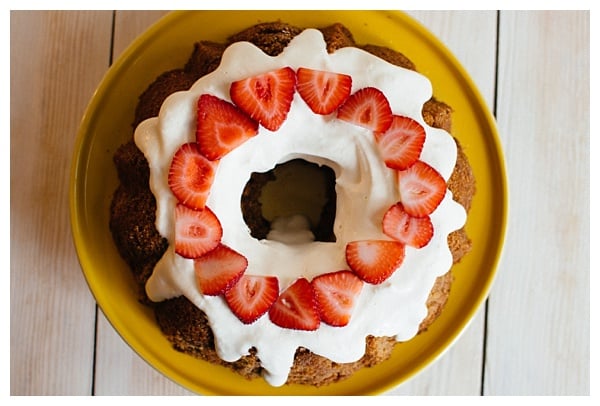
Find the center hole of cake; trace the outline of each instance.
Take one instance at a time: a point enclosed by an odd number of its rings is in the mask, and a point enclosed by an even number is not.
[[[333,229],[336,211],[335,172],[330,167],[309,162],[303,159],[294,159],[276,166],[271,170],[263,173],[253,172],[245,187],[241,202],[243,216],[252,236],[257,239],[275,240],[288,244],[306,243],[311,241],[332,242],[337,241]]]

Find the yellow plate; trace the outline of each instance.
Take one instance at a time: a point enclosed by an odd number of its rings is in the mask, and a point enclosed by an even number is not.
[[[507,217],[507,183],[502,153],[494,120],[473,83],[459,63],[437,39],[416,21],[401,12],[361,11],[200,11],[169,13],[133,42],[108,71],[90,102],[82,121],[75,148],[71,172],[70,199],[72,231],[80,263],[89,286],[98,304],[117,332],[147,362],[168,377],[190,390],[204,394],[352,395],[381,393],[405,381],[434,360],[456,339],[486,298],[493,280],[504,239]],[[357,42],[385,45],[403,52],[415,62],[420,71],[431,78],[435,94],[454,108],[454,134],[464,146],[477,180],[477,191],[466,227],[473,241],[473,250],[455,269],[455,281],[447,306],[442,315],[427,332],[406,343],[397,346],[390,360],[378,366],[360,371],[349,379],[333,385],[317,388],[294,385],[275,388],[260,380],[248,381],[227,369],[198,360],[173,350],[156,325],[152,312],[137,301],[134,284],[126,266],[117,253],[108,228],[109,205],[118,181],[111,157],[116,149],[132,136],[131,125],[138,96],[157,75],[166,70],[183,66],[192,49],[193,43],[200,39],[222,41],[228,36],[255,23],[279,19],[303,27],[325,26],[340,21],[352,31]]]

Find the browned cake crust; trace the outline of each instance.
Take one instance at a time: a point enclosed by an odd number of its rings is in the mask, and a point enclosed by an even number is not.
[[[154,308],[158,324],[176,349],[210,362],[227,367],[250,379],[261,376],[262,368],[253,348],[246,356],[233,363],[222,361],[216,354],[212,333],[205,314],[183,296],[158,303],[151,303],[145,295],[144,285],[154,266],[166,249],[167,242],[154,227],[156,202],[148,186],[148,165],[142,153],[131,140],[118,149],[113,158],[121,184],[114,195],[110,211],[110,228],[119,251],[130,267],[134,277],[140,288],[140,299]],[[249,40],[269,55],[278,55],[294,36],[298,35],[303,29],[279,22],[257,24],[230,37],[227,43],[221,44],[205,41],[197,43],[184,68],[162,73],[140,97],[133,126],[147,118],[156,116],[164,99],[172,92],[189,88],[195,80],[217,68],[223,51],[230,43]],[[336,363],[299,347],[287,382],[319,386],[338,381],[353,374],[358,369],[375,365],[389,358],[397,341],[388,337],[367,337],[365,355],[357,362],[342,364]],[[415,66],[407,57],[398,52],[381,46],[356,44],[350,31],[341,24],[334,24],[321,29],[330,52],[345,46],[359,47],[391,63],[414,70]],[[468,210],[475,190],[475,180],[466,156],[457,141],[459,154],[455,169],[447,184],[455,199]],[[441,313],[449,295],[453,277],[450,271],[437,279],[427,300],[428,314],[420,325],[419,332],[425,331]],[[433,98],[423,106],[423,119],[431,126],[451,130],[451,107]],[[471,248],[471,241],[462,228],[449,235],[448,242],[456,264]],[[243,208],[247,222],[258,235],[266,235],[270,224],[258,214],[261,208],[246,204]],[[244,201],[258,201],[247,197],[257,193],[271,175],[267,174],[255,174],[244,192]]]
[[[158,77],[139,97],[139,103],[136,109],[134,122],[132,124],[134,128],[140,123],[146,119],[158,115],[160,108],[165,98],[176,91],[181,91],[189,89],[196,79],[193,75],[182,69],[177,69],[165,72]]]

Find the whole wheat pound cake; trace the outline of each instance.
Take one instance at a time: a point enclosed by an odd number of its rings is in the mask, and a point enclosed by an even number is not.
[[[115,242],[139,286],[141,301],[154,308],[158,324],[175,349],[233,370],[248,378],[263,378],[275,386],[292,383],[318,386],[333,383],[389,358],[394,346],[424,332],[443,310],[453,281],[451,268],[472,248],[464,226],[476,185],[466,155],[451,134],[451,107],[433,97],[430,82],[416,71],[414,64],[401,53],[381,46],[356,44],[350,31],[341,24],[306,29],[279,22],[261,23],[231,36],[227,43],[197,42],[185,67],[161,74],[139,98],[131,141],[119,148],[114,157],[120,183],[111,205],[110,226]]]

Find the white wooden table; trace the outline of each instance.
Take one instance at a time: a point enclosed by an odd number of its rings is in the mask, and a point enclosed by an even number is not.
[[[495,115],[505,153],[510,189],[510,214],[505,249],[489,299],[454,346],[421,374],[387,393],[402,395],[584,395],[590,394],[590,77],[590,11],[545,12],[447,11],[410,12],[443,41],[466,67]],[[70,161],[80,119],[93,92],[107,68],[136,36],[165,13],[161,12],[118,11],[18,12],[10,12],[11,59],[10,106],[10,389],[11,395],[185,395],[190,393],[153,370],[122,341],[97,308],[80,269],[70,234],[68,195]]]

